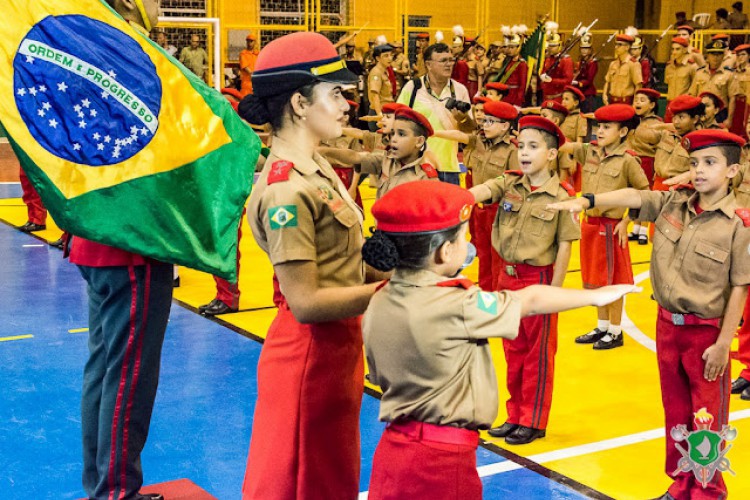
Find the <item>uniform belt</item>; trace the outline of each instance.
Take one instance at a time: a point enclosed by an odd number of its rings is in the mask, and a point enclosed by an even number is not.
[[[634,96],[621,96],[623,97],[614,96],[610,95],[609,98],[610,103],[629,103],[633,101]]]
[[[539,266],[521,263],[514,264],[502,261],[502,267],[506,275],[513,277],[523,277],[533,275],[552,270],[553,265]]]
[[[699,326],[697,325],[720,327],[722,318],[712,318],[708,319],[702,318],[694,314],[672,313],[661,307],[659,307],[659,317],[675,326]]]
[[[401,433],[415,439],[421,439],[446,444],[472,446],[476,447],[478,444],[479,435],[477,431],[473,431],[468,429],[438,425],[410,420],[400,422],[392,422],[387,425],[388,429]]]

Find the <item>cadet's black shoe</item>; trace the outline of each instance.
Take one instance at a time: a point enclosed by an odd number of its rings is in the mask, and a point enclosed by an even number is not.
[[[49,243],[50,245],[51,246],[62,250],[64,247],[64,242],[63,238],[59,238],[58,240],[53,241]]]
[[[180,287],[181,283],[180,277],[179,276],[173,279],[173,287],[176,288]]]
[[[641,245],[647,245],[649,241],[647,235],[640,235],[638,238],[638,244]]]
[[[628,233],[628,240],[631,241],[635,241],[639,239],[639,235],[632,232]]]
[[[546,435],[546,430],[542,429],[537,429],[523,426],[519,426],[516,430],[505,438],[505,443],[517,445],[530,443],[533,441]]]
[[[624,339],[622,333],[616,336],[608,334],[603,337],[599,340],[593,345],[593,349],[598,350],[605,350],[624,346]]]
[[[214,316],[222,314],[233,313],[238,311],[238,308],[233,308],[218,299],[214,299],[210,304],[203,309],[201,313],[205,316]]]
[[[207,304],[198,307],[198,310],[199,314],[203,314],[207,309],[216,305],[222,302],[215,298],[210,302]]]
[[[520,426],[517,424],[513,424],[506,422],[500,426],[490,429],[488,432],[489,435],[494,437],[503,438],[507,436],[516,430]]]
[[[731,385],[731,394],[740,394],[747,389],[750,385],[750,381],[742,377],[739,377],[733,381]]]
[[[46,229],[46,225],[41,224],[37,224],[29,221],[19,228],[21,231],[29,233],[44,230]]]
[[[740,398],[741,399],[743,400],[750,401],[750,387],[748,387],[741,393]]]
[[[596,342],[606,335],[608,333],[605,331],[603,331],[597,328],[588,333],[577,337],[576,336],[575,342],[581,344],[591,344]]]

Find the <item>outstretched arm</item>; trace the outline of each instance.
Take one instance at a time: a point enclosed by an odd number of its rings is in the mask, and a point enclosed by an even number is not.
[[[604,208],[625,207],[633,209],[637,209],[641,208],[641,198],[638,190],[631,188],[627,188],[595,195],[595,206],[598,208]],[[572,212],[580,212],[592,208],[588,199],[581,197],[547,205],[548,209],[561,211],[566,210]]]
[[[587,306],[594,306],[601,307],[621,299],[625,295],[629,293],[640,292],[642,289],[634,285],[612,285],[590,290],[576,289],[566,289],[544,285],[532,285],[514,293],[518,294],[522,302],[521,315],[525,316],[554,313]]]

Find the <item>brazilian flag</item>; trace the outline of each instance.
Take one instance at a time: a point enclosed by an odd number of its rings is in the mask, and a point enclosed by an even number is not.
[[[530,80],[532,75],[540,73],[540,68],[544,60],[544,51],[545,27],[543,23],[538,23],[536,28],[527,39],[524,43],[519,54],[527,61],[528,70],[527,85]]]
[[[261,141],[233,110],[228,102],[100,0],[6,0],[0,22],[0,117],[20,162],[58,226],[75,235],[163,261],[202,270],[235,281],[236,277],[237,228],[251,185]]]

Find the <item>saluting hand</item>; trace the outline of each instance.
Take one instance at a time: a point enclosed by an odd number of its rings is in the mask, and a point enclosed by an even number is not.
[[[593,305],[597,307],[603,307],[620,299],[630,293],[640,293],[643,289],[635,285],[625,284],[621,284],[619,285],[612,285],[601,287],[595,290],[596,294],[596,298]]]
[[[716,343],[706,349],[701,357],[705,362],[704,373],[704,377],[707,381],[712,382],[723,375],[728,363],[730,350],[728,345]]]

